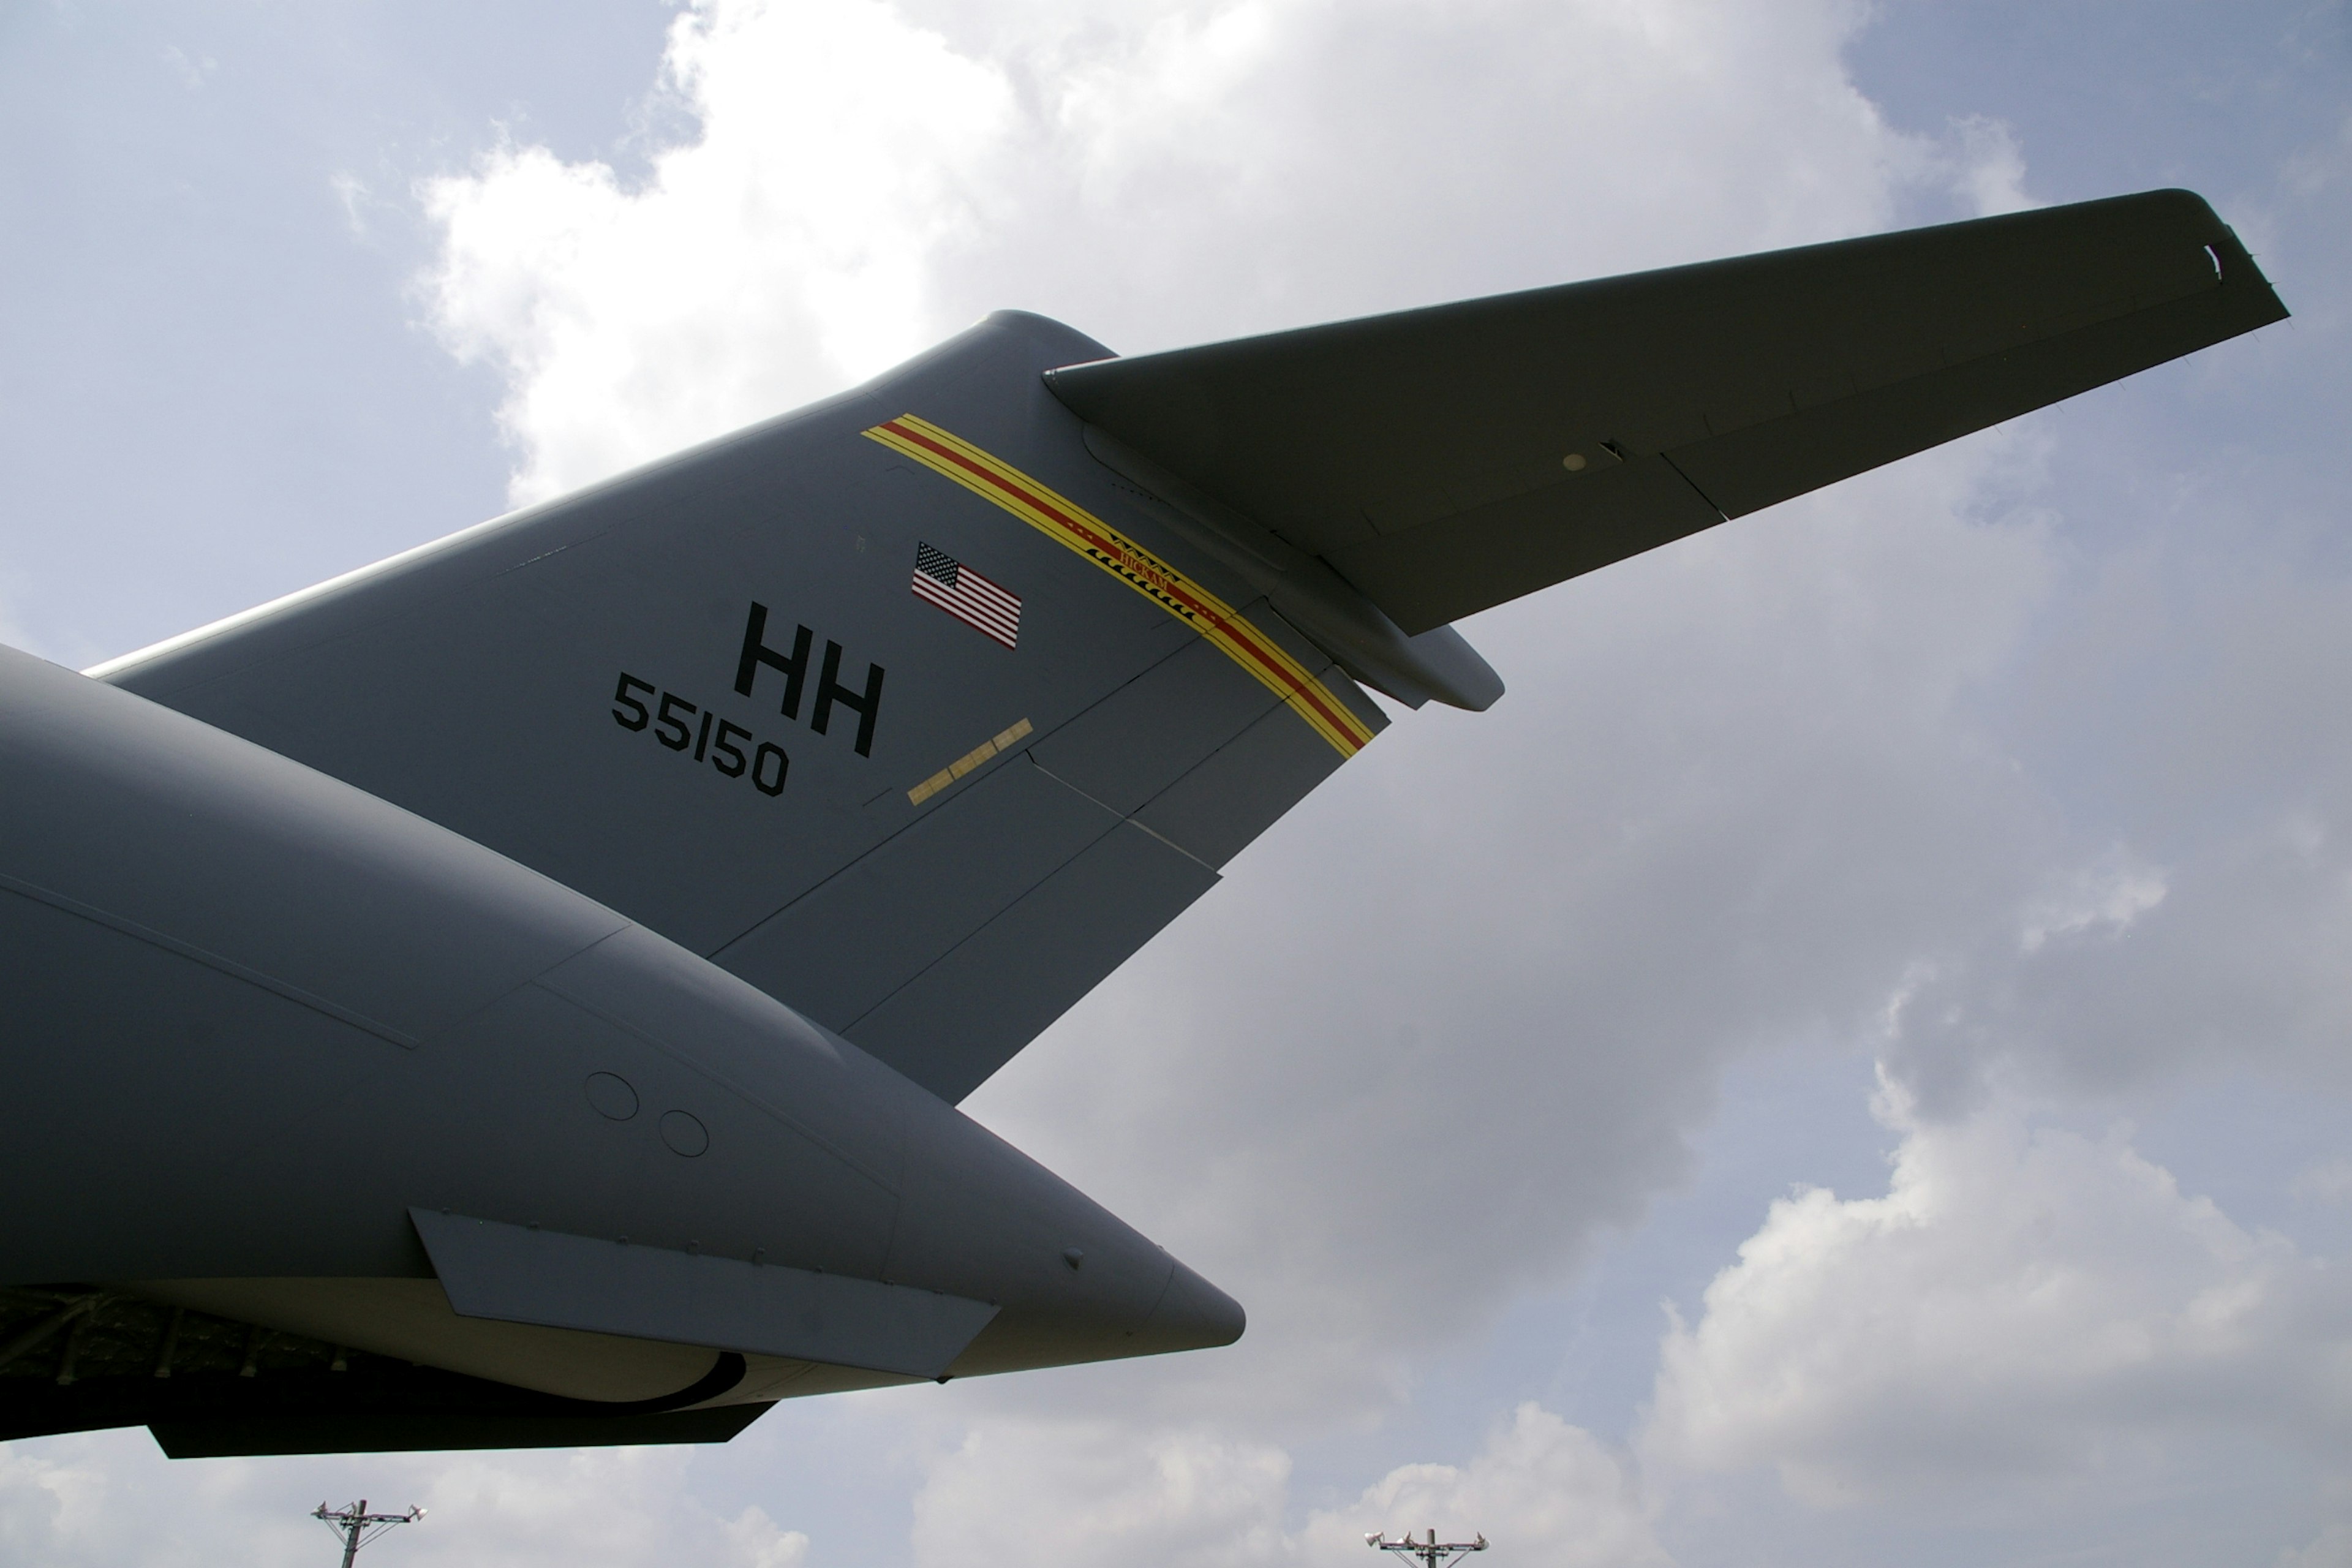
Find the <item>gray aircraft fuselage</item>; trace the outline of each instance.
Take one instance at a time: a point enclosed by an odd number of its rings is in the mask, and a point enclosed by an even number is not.
[[[646,1401],[693,1385],[712,1360],[707,1348],[457,1316],[442,1307],[412,1208],[594,1240],[610,1258],[600,1287],[626,1292],[635,1261],[670,1253],[714,1271],[687,1285],[758,1309],[760,1277],[852,1279],[970,1310],[907,1342],[893,1370],[814,1364],[855,1331],[812,1318],[732,1335],[751,1363],[729,1399],[1011,1368],[1226,1342],[1243,1327],[1238,1307],[1150,1242],[943,1101],[739,979],[548,879],[375,797],[184,716],[18,653],[0,652],[0,745],[10,797],[0,843],[0,935],[9,969],[12,1061],[0,1184],[28,1196],[0,1238],[6,1279],[124,1281],[138,1294],[577,1399]]]

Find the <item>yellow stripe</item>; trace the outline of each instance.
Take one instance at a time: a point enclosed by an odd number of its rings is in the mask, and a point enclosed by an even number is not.
[[[1217,597],[1089,511],[976,447],[909,413],[865,431],[866,436],[959,483],[1087,558],[1191,626],[1270,689],[1345,757],[1352,756],[1372,739],[1372,731],[1340,699],[1265,634]]]
[[[1033,727],[1029,720],[1025,717],[908,791],[910,804],[919,805],[1030,734]]]

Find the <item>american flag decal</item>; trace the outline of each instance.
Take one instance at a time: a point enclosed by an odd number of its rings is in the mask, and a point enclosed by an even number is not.
[[[911,584],[913,595],[934,605],[1011,649],[1016,647],[1022,600],[936,547],[919,542]]]

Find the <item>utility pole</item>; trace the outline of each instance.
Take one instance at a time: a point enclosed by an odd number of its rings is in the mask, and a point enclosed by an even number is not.
[[[1416,1541],[1409,1531],[1395,1541],[1387,1540],[1383,1532],[1370,1532],[1364,1538],[1368,1545],[1391,1553],[1418,1559],[1424,1568],[1444,1568],[1468,1553],[1486,1551],[1489,1544],[1481,1532],[1470,1542],[1439,1542],[1433,1527],[1426,1531],[1425,1539]]]
[[[331,1510],[322,1501],[311,1516],[328,1524],[345,1542],[341,1568],[352,1568],[360,1548],[398,1525],[421,1521],[426,1510],[414,1506],[404,1513],[369,1513],[367,1500],[361,1500],[340,1510]]]

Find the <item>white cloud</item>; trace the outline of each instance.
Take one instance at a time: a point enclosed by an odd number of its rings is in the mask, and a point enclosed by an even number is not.
[[[79,1455],[51,1456],[28,1444],[0,1445],[0,1558],[18,1563],[71,1560],[58,1550],[61,1543],[89,1537],[102,1524],[109,1482],[105,1471]]]
[[[729,0],[680,16],[671,31],[666,79],[700,116],[701,138],[657,155],[645,188],[627,190],[606,164],[566,164],[542,148],[507,146],[488,156],[478,175],[428,183],[425,205],[446,237],[430,292],[435,321],[454,353],[497,362],[510,382],[501,416],[521,456],[515,499],[534,500],[800,403],[915,352],[935,335],[926,263],[939,244],[974,220],[967,205],[971,168],[1001,138],[1011,105],[1001,72],[955,55],[876,0],[768,5]]]
[[[1522,1403],[1468,1465],[1415,1464],[1393,1469],[1349,1509],[1313,1514],[1303,1535],[1300,1556],[1313,1563],[1361,1567],[1360,1538],[1376,1529],[1390,1536],[1434,1529],[1443,1542],[1487,1536],[1504,1562],[1541,1562],[1567,1568],[1664,1568],[1673,1561],[1654,1536],[1646,1506],[1627,1464],[1588,1433],[1532,1403]]]
[[[1111,1562],[1136,1566],[1210,1561],[1244,1564],[1283,1562],[1290,1555],[1280,1521],[1290,1462],[1281,1449],[1201,1430],[1141,1430],[1124,1421],[997,1421],[970,1432],[954,1450],[934,1461],[916,1501],[913,1538],[916,1562],[927,1568],[1003,1561],[1054,1565]]]
[[[2344,1093],[2352,1076],[2340,1047],[2352,1017],[2352,851],[2337,828],[2348,778],[2294,756],[2307,742],[2290,726],[2231,758],[2232,768],[2263,767],[2296,798],[2281,804],[2245,799],[2226,814],[2195,810],[2166,827],[2184,853],[2160,873],[2114,853],[2056,868],[2020,916],[1953,945],[1904,998],[1891,1035],[1889,1060],[1933,1114],[1956,1114],[1979,1100],[1994,1068],[2020,1070],[2049,1092],[2117,1091],[2164,1082],[2184,1072],[2253,1068],[2286,1075],[2314,1090]],[[2215,742],[2190,730],[2179,741],[2200,748]],[[2329,660],[2352,656],[2352,637]]]
[[[1884,475],[1748,529],[1732,528],[1483,619],[1475,633],[1515,681],[1507,716],[1413,715],[1230,870],[1227,883],[975,1097],[977,1113],[1235,1291],[1252,1310],[1252,1330],[1211,1381],[1171,1380],[1165,1398],[1331,1412],[1392,1399],[1412,1356],[1480,1326],[1517,1291],[1557,1282],[1604,1227],[1638,1225],[1649,1195],[1676,1180],[1722,1065],[1759,1043],[1873,1035],[1888,985],[1917,954],[2002,920],[2038,890],[2057,835],[2038,800],[1965,717],[1968,698],[2049,588],[2046,542],[2035,529],[1982,528],[1957,515],[1981,458],[1963,452]],[[1476,1290],[1428,1290],[1430,1276],[1480,1280]]]
[[[2023,210],[2036,205],[2024,192],[2025,166],[2022,150],[2011,129],[2003,122],[1982,116],[1968,116],[1953,121],[1948,140],[1948,174],[1955,192],[1965,199],[1974,216]]]
[[[2352,1159],[2338,1156],[2312,1164],[2298,1174],[2290,1187],[2296,1195],[2314,1198],[2329,1203],[2341,1203],[2352,1198]]]
[[[2139,917],[2162,902],[2168,888],[2160,871],[2136,863],[2126,855],[2118,854],[2105,864],[2085,864],[2067,870],[2062,884],[2035,900],[2023,915],[2018,945],[2027,955],[2037,952],[2054,938],[2080,937],[2094,933],[2114,940],[2121,938]]]
[[[916,1504],[915,1560],[925,1568],[1011,1560],[1055,1567],[1111,1562],[1143,1568],[1196,1563],[1364,1568],[1368,1531],[1436,1529],[1443,1539],[1465,1541],[1482,1531],[1512,1561],[1542,1561],[1573,1568],[1664,1568],[1671,1561],[1656,1541],[1627,1468],[1591,1435],[1528,1403],[1465,1465],[1416,1464],[1396,1468],[1344,1508],[1312,1511],[1296,1531],[1284,1525],[1291,1461],[1278,1447],[1238,1441],[1203,1428],[1145,1429],[1107,1421],[1001,1420],[972,1433],[933,1463]]]
[[[2133,1443],[2246,1432],[2315,1453],[2338,1449],[2352,1426],[2352,1281],[2277,1235],[2248,1231],[2137,1153],[2120,1131],[2098,1138],[2037,1122],[2014,1100],[1999,1100],[1961,1122],[1923,1122],[1892,1084],[1881,1099],[1882,1118],[1905,1133],[1885,1196],[1846,1199],[1816,1188],[1774,1203],[1764,1225],[1707,1289],[1699,1322],[1670,1328],[1643,1450],[1654,1467],[1701,1474],[1771,1468],[1796,1498],[1820,1507],[2073,1484]]]
[[[566,163],[541,147],[510,145],[421,192],[443,246],[427,287],[432,320],[453,353],[498,363],[509,382],[501,418],[519,455],[513,499],[533,500],[789,407],[882,368],[998,304],[1043,309],[1129,350],[1866,229],[1886,221],[1898,187],[2014,184],[2014,146],[1973,125],[1946,150],[1890,132],[1845,79],[1838,51],[1862,14],[1845,0],[1766,6],[1746,0],[1679,0],[1641,7],[1532,0],[1250,0],[1072,11],[1053,4],[900,9],[876,0],[703,0],[673,25],[663,79],[698,133],[657,153],[641,186],[600,163]]]
[[[722,1534],[728,1551],[719,1560],[740,1563],[742,1568],[801,1568],[809,1558],[809,1537],[803,1532],[779,1528],[763,1509],[753,1506],[744,1509],[734,1520],[725,1522]]]
[[[166,46],[163,51],[163,59],[180,78],[184,87],[191,91],[201,89],[218,68],[218,61],[208,55],[192,56],[175,46]]]
[[[2346,1568],[2352,1563],[2352,1524],[2336,1523],[2325,1528],[2315,1539],[2301,1547],[2283,1551],[2277,1560],[2278,1568]]]
[[[807,1536],[781,1529],[756,1505],[722,1514],[705,1505],[689,1476],[692,1449],[633,1448],[199,1461],[165,1461],[143,1431],[135,1430],[0,1445],[0,1561],[64,1568],[167,1568],[220,1560],[291,1564],[316,1561],[335,1548],[309,1512],[322,1500],[337,1507],[363,1492],[380,1512],[422,1503],[428,1517],[370,1550],[363,1561],[432,1568],[491,1561],[520,1565],[627,1564],[686,1560],[715,1568],[800,1568],[808,1557]]]

